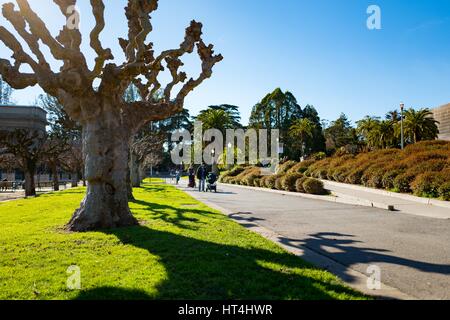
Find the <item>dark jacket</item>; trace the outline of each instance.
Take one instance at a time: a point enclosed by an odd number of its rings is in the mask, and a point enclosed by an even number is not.
[[[205,180],[207,176],[208,173],[207,170],[206,166],[200,166],[197,171],[197,179],[201,180]]]

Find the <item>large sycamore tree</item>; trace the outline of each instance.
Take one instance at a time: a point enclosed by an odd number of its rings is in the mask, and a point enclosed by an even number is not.
[[[114,59],[111,50],[103,47],[99,37],[105,25],[104,14],[105,7],[102,0],[89,0],[96,23],[90,35],[90,45],[97,55],[92,68],[88,66],[85,56],[80,49],[82,36],[78,28],[67,23],[57,37],[53,37],[42,20],[30,6],[27,0],[16,0],[18,7],[11,3],[3,4],[2,15],[9,21],[23,41],[19,42],[6,27],[0,26],[0,39],[13,53],[13,62],[0,58],[0,75],[12,88],[21,89],[38,84],[46,93],[57,98],[71,118],[81,124],[86,178],[88,182],[87,194],[68,224],[68,230],[83,231],[133,225],[137,223],[128,206],[127,187],[127,178],[129,143],[132,136],[146,123],[165,119],[182,111],[186,96],[206,79],[211,77],[213,67],[223,56],[214,54],[213,45],[206,45],[202,39],[202,24],[193,20],[186,30],[184,39],[178,48],[155,54],[152,43],[146,40],[152,29],[150,14],[158,8],[158,0],[129,0],[125,12],[128,23],[128,39],[119,39],[119,43],[125,54],[126,61],[121,64],[106,61]],[[196,50],[201,61],[201,71],[198,77],[187,79],[186,73],[179,70],[183,64],[179,58]],[[73,10],[76,0],[53,0],[69,22],[73,17]],[[59,71],[52,70],[40,47],[41,43],[47,47],[55,59],[63,62]],[[142,101],[126,102],[123,93],[132,83],[139,89]],[[172,79],[164,89],[157,78],[165,69],[169,70]],[[157,91],[163,92],[163,99],[153,100]],[[21,65],[28,65],[32,71],[28,73],[21,70]],[[178,84],[182,88],[175,94],[171,92]],[[24,50],[22,43],[26,43],[30,50]],[[97,80],[100,85],[95,89],[93,82]]]

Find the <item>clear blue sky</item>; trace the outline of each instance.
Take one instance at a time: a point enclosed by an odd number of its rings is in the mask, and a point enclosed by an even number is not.
[[[206,41],[214,43],[217,51],[223,54],[225,59],[214,71],[213,77],[188,97],[186,107],[194,114],[208,105],[226,103],[240,105],[245,123],[248,119],[251,109],[264,95],[277,87],[293,92],[302,106],[313,103],[322,118],[333,120],[343,111],[354,121],[366,115],[382,115],[394,108],[403,100],[407,106],[422,107],[434,107],[450,102],[450,0],[372,0],[318,1],[302,0],[160,0],[160,8],[153,16],[154,31],[149,38],[156,46],[157,51],[177,46],[182,40],[185,28],[193,18],[203,22]],[[104,43],[112,48],[118,61],[123,57],[116,40],[118,36],[125,36],[127,31],[123,10],[126,0],[105,1],[107,5],[106,29],[102,36]],[[64,21],[50,0],[30,0],[31,5],[39,11],[55,34]],[[382,30],[369,31],[366,26],[367,6],[375,4],[381,8],[382,18]],[[86,40],[93,24],[88,0],[79,0],[82,28]],[[23,104],[32,103],[39,92],[38,87],[15,93],[14,97],[17,102]],[[192,75],[198,73],[199,65],[196,60],[188,59],[185,69]],[[0,57],[5,58],[11,54],[0,43]],[[89,60],[93,63],[93,54],[85,42]],[[0,18],[0,24],[5,25],[5,21]]]

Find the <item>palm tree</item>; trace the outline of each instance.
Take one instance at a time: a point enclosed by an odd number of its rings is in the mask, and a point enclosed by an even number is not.
[[[372,149],[378,147],[378,128],[380,124],[380,120],[378,118],[374,117],[366,116],[365,118],[361,120],[356,122],[357,124],[357,133],[364,139],[367,144],[368,147]]]
[[[234,124],[233,120],[228,113],[223,110],[219,109],[208,109],[208,110],[201,112],[196,118],[197,121],[201,121],[203,124],[203,129],[205,130],[212,129],[216,129],[222,132],[223,135],[225,136],[227,129],[232,129]]]
[[[377,127],[375,131],[375,134],[378,138],[378,147],[382,148],[386,148],[391,147],[395,145],[395,132],[393,124],[390,120],[386,120],[379,122]]]
[[[438,124],[440,123],[433,118],[433,113],[427,108],[418,111],[411,109],[405,111],[404,118],[404,129],[405,135],[410,143],[416,143],[420,141],[427,140],[432,140],[437,139],[439,133]],[[397,123],[396,129],[398,135],[399,125]]]
[[[308,138],[312,139],[316,128],[315,124],[310,120],[306,118],[302,118],[304,119],[299,119],[295,120],[289,129],[289,134],[290,136],[298,139],[302,146],[303,149],[306,143],[306,139]],[[304,154],[304,150],[302,150],[302,154]]]
[[[399,112],[396,110],[391,110],[393,111],[389,111],[386,115],[386,119],[390,121],[392,123],[396,123],[400,121],[401,120],[401,116]]]

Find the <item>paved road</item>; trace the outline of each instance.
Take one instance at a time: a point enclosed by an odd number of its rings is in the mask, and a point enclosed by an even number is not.
[[[382,272],[382,282],[418,299],[450,299],[450,220],[435,219],[398,213],[392,213],[379,209],[361,207],[296,197],[246,189],[230,186],[221,186],[218,194],[191,192],[199,199],[203,199],[240,215],[250,224],[258,224],[281,235],[283,243],[293,247],[303,245],[361,273],[366,273],[369,265],[378,265]]]

